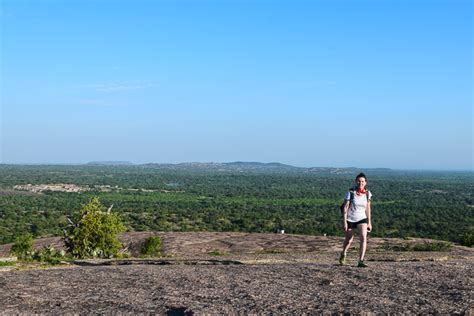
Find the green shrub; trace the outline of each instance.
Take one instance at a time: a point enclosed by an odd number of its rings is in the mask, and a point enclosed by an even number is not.
[[[256,254],[278,254],[285,253],[285,251],[281,249],[261,249],[263,250],[259,250],[254,253]]]
[[[392,251],[397,252],[410,251],[411,249],[410,244],[408,243],[396,244],[392,244],[388,242],[386,242],[380,247],[385,251]]]
[[[58,264],[65,260],[66,258],[64,250],[58,251],[53,247],[50,245],[51,246],[47,246],[33,254],[33,259],[37,261],[46,263],[53,264],[53,265]]]
[[[412,247],[413,251],[447,251],[451,249],[452,245],[451,243],[447,242],[424,242],[426,243],[422,243],[414,244]]]
[[[465,246],[472,247],[474,244],[474,227],[471,226],[463,235],[461,239],[461,244]]]
[[[98,198],[93,198],[90,202],[82,208],[79,221],[75,224],[70,225],[66,232],[65,241],[68,251],[74,256],[78,258],[89,258],[91,257],[106,258],[116,257],[122,245],[117,236],[126,229],[119,215],[105,210],[105,208],[100,202]]]
[[[0,267],[13,266],[15,266],[16,262],[12,261],[0,261]]]
[[[147,238],[141,248],[141,249],[140,253],[144,256],[151,257],[161,256],[161,251],[162,243],[161,238],[158,236],[152,236]]]
[[[213,256],[222,256],[227,255],[227,253],[218,249],[215,249],[207,253],[210,255]]]
[[[411,244],[411,243],[396,244],[392,245],[386,242],[381,248],[386,251],[404,252],[407,251],[446,251],[451,250],[452,244],[448,242],[427,242]]]
[[[12,246],[10,252],[12,254],[16,256],[20,259],[22,260],[26,260],[31,259],[31,257],[33,253],[33,240],[32,235],[28,234],[29,235],[24,235],[17,237],[15,242]]]

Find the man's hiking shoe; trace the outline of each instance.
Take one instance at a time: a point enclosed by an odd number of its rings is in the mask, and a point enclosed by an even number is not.
[[[358,263],[357,267],[364,268],[365,268],[369,266],[363,261],[358,261]]]
[[[339,259],[340,266],[341,265],[345,265],[346,263],[346,255],[343,253],[341,253]]]

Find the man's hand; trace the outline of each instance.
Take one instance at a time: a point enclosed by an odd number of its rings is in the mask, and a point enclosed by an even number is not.
[[[367,232],[371,232],[372,230],[372,225],[370,222],[367,226]]]
[[[348,230],[348,226],[347,221],[344,221],[343,226],[344,231],[347,232]]]

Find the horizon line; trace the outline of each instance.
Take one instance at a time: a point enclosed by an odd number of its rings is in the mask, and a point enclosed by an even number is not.
[[[474,168],[462,168],[442,169],[404,168],[382,167],[375,167],[337,166],[297,166],[290,164],[273,161],[269,162],[253,161],[243,161],[239,160],[223,162],[209,161],[198,161],[168,162],[151,162],[137,163],[125,160],[92,160],[85,162],[0,162],[0,165],[4,165],[47,166],[82,166],[95,163],[99,164],[104,163],[108,163],[112,166],[115,162],[117,165],[124,164],[121,166],[138,166],[150,164],[168,165],[191,164],[219,164],[242,163],[278,164],[303,169],[321,168],[334,169],[357,169],[361,170],[365,169],[369,170],[380,169],[386,169],[396,171],[423,171],[427,172],[431,171],[460,172],[474,172]]]

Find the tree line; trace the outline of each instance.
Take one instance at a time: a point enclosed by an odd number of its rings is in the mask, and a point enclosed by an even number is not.
[[[131,166],[32,166],[0,165],[0,243],[12,242],[18,235],[31,234],[35,237],[61,235],[68,218],[75,216],[83,206],[97,196],[104,205],[114,204],[114,210],[121,215],[128,230],[138,231],[217,231],[274,232],[278,229],[284,229],[287,233],[342,236],[339,208],[345,192],[352,186],[355,175],[246,173],[173,171]],[[377,237],[421,237],[460,242],[473,235],[474,225],[472,194],[474,188],[472,172],[380,172],[375,175],[368,174],[368,187],[373,194],[373,231],[371,235]],[[35,184],[55,184],[59,183],[72,184],[89,188],[86,192],[74,193],[47,191],[36,193],[15,190],[14,185]],[[110,186],[110,190],[100,189],[103,185]]]

